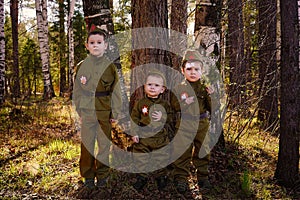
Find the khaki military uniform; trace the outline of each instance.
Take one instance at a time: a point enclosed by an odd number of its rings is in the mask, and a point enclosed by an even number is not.
[[[177,132],[174,139],[178,139],[174,144],[173,148],[174,152],[181,150],[180,144],[187,141],[192,143],[186,147],[184,147],[183,151],[184,153],[177,159],[173,163],[174,167],[173,176],[175,181],[185,181],[189,175],[190,171],[191,163],[192,162],[197,171],[198,180],[204,179],[208,177],[208,167],[210,156],[209,154],[201,158],[198,157],[201,146],[209,144],[203,144],[204,139],[208,133],[209,125],[209,120],[208,115],[211,110],[211,99],[209,95],[206,90],[206,87],[203,82],[199,81],[191,83],[186,80],[179,85],[174,89],[174,95],[171,100],[171,104],[178,117],[175,127]],[[189,105],[184,102],[187,97],[195,96],[195,94],[198,101],[198,105],[195,102]],[[196,110],[194,106],[199,106]],[[180,135],[179,132],[185,133]],[[178,134],[179,139],[176,138]]]
[[[131,114],[131,118],[133,122],[131,126],[132,128],[132,135],[139,135],[139,143],[133,143],[133,153],[142,153],[148,156],[138,157],[135,156],[134,163],[135,168],[146,172],[154,171],[153,168],[161,168],[155,171],[155,175],[160,176],[165,175],[164,166],[159,167],[159,165],[163,163],[167,163],[170,156],[170,152],[169,147],[153,156],[152,152],[162,148],[169,144],[169,140],[168,135],[172,131],[171,122],[172,117],[171,108],[168,102],[160,98],[154,98],[144,97],[144,98],[135,103],[132,110]],[[163,113],[161,120],[157,121],[151,121],[151,117],[153,112],[160,111]],[[146,176],[146,173],[141,173],[140,176]]]
[[[110,118],[117,118],[117,116],[121,106],[121,96],[118,81],[119,80],[115,65],[103,56],[99,58],[89,55],[80,65],[77,71],[74,83],[73,98],[77,111],[81,119],[82,124],[81,129],[81,147],[80,164],[79,162],[81,177],[88,178],[93,178],[102,179],[108,176],[109,170],[108,164],[109,160],[108,158],[109,154],[111,135],[111,129]],[[98,151],[95,158],[94,153],[96,140],[98,147]]]

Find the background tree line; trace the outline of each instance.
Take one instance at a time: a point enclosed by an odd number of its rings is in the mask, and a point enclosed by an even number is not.
[[[27,7],[35,8],[36,14],[36,19],[24,20],[19,11],[23,8],[18,0],[12,0],[6,3],[2,0],[0,4],[0,43],[1,47],[0,66],[0,103],[3,104],[5,100],[15,102],[19,99],[23,99],[42,94],[43,99],[49,99],[57,95],[61,96],[68,95],[72,90],[72,78],[75,66],[87,55],[84,46],[86,34],[94,25],[106,28],[111,35],[120,31],[144,27],[153,27],[168,28],[192,37],[192,44],[185,38],[179,38],[180,44],[170,44],[168,38],[173,38],[172,34],[163,31],[159,36],[166,45],[183,51],[189,46],[199,49],[203,55],[210,57],[210,61],[218,66],[219,71],[223,78],[228,96],[227,105],[228,109],[224,127],[224,134],[227,139],[237,141],[241,135],[249,134],[249,128],[256,124],[262,131],[269,131],[280,137],[278,161],[275,176],[285,186],[292,187],[299,179],[300,92],[299,43],[299,1],[295,0],[226,0],[174,0],[170,1],[132,0],[122,0],[116,1],[102,0],[96,1],[82,0],[83,13],[81,9],[81,3],[77,5],[74,0],[65,1],[61,0],[47,2],[47,0],[25,1]],[[153,62],[179,69],[181,57],[175,54],[159,49],[140,49],[131,52],[115,61],[119,67],[120,75],[126,69]],[[118,55],[118,48],[112,38],[110,42],[110,50],[114,55]],[[10,6],[10,13],[4,13],[4,6]],[[139,40],[138,36],[132,35],[133,43]],[[138,99],[140,94],[137,90],[133,97]],[[130,83],[137,84],[133,75]],[[52,20],[48,21],[50,14],[46,11],[51,11]],[[155,37],[151,34],[145,37]]]

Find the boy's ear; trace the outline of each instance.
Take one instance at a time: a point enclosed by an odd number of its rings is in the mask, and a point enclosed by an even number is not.
[[[166,89],[166,87],[162,87],[161,93],[164,93]]]
[[[181,71],[181,73],[184,74],[184,68],[182,66]]]

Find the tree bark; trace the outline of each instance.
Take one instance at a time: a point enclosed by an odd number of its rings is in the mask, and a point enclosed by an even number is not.
[[[4,8],[4,0],[0,0],[0,106],[4,103],[5,99],[5,61],[5,43],[4,26],[5,19]]]
[[[47,9],[47,0],[35,0],[37,18],[38,32],[38,38],[40,47],[40,51],[42,63],[42,69],[44,85],[44,91],[43,98],[46,100],[50,99],[55,96],[53,88],[51,76],[50,72],[49,49],[48,34],[48,30]]]
[[[188,12],[187,14],[188,1],[184,0],[172,0],[171,9],[170,26],[172,30],[177,32],[173,32],[171,31],[170,36],[170,48],[172,63],[172,67],[175,69],[180,71],[181,65],[182,56],[187,47],[187,24]],[[180,52],[180,55],[176,54],[177,51]]]
[[[12,29],[13,50],[13,79],[12,96],[15,98],[20,97],[20,91],[19,72],[19,54],[18,45],[19,47],[18,40],[18,0],[11,0],[10,3],[10,10]]]
[[[75,68],[74,49],[74,42],[73,23],[73,19],[75,4],[75,0],[71,0],[70,4],[69,5],[69,10],[67,26],[68,32],[68,37],[69,57],[68,61],[69,69],[68,75],[69,85],[69,93],[70,91],[70,94],[73,89],[73,77]],[[70,96],[71,98],[71,95]]]
[[[67,79],[66,81],[67,76],[66,71],[66,48],[65,27],[65,11],[64,0],[60,0],[58,1],[59,7],[59,58],[60,76],[60,96],[63,96],[66,91],[66,87]]]
[[[132,63],[131,68],[133,69],[136,67],[152,63],[150,67],[160,68],[160,64],[164,65],[169,66],[170,62],[168,54],[164,49],[168,49],[169,45],[169,36],[166,30],[168,27],[168,19],[167,0],[158,1],[144,0],[133,0],[131,3],[132,29],[135,30],[139,29],[142,31],[133,31],[132,36]],[[134,69],[133,71],[131,79],[131,91],[137,87],[135,86],[141,86],[144,84],[146,72],[145,68],[141,67]],[[143,91],[142,87],[141,87],[131,92],[130,106],[131,108],[135,101],[143,97]],[[137,47],[144,43],[147,44],[145,48],[140,49]],[[148,29],[151,31],[146,31],[149,27],[153,27],[153,29]],[[167,80],[171,80],[172,78],[166,77]],[[144,29],[140,29],[138,28],[146,28]]]
[[[275,175],[280,184],[286,187],[293,187],[299,179],[299,149],[300,127],[300,85],[299,51],[299,31],[298,10],[297,0],[280,0],[281,22],[281,71],[281,82],[280,113],[280,135],[278,160]]]

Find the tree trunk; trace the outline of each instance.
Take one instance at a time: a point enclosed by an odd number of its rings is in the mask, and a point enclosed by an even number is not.
[[[214,0],[208,1],[202,0],[198,0],[196,2],[195,25],[194,32],[195,38],[195,46],[205,58],[206,63],[209,67],[207,72],[208,84],[215,88],[215,92],[211,94],[213,107],[211,115],[210,132],[212,132],[215,137],[210,137],[210,145],[211,149],[218,141],[218,147],[225,148],[225,142],[222,125],[224,116],[224,110],[221,109],[221,105],[220,101],[224,94],[223,88],[220,88],[222,80],[221,80],[219,64],[220,66],[220,43],[221,21],[221,16],[222,0]]]
[[[170,33],[170,48],[172,63],[172,67],[175,69],[180,71],[181,67],[181,64],[182,56],[187,47],[187,18],[188,16],[187,11],[188,1],[184,0],[172,0],[171,9],[170,26],[172,31]],[[181,54],[176,54],[176,52],[178,52]]]
[[[64,4],[64,0],[60,0],[58,1],[59,7],[59,58],[60,76],[60,96],[63,96],[66,91],[66,68],[66,47],[65,28],[65,14],[64,12],[65,8]]]
[[[275,176],[282,185],[286,187],[293,187],[299,179],[299,149],[300,127],[300,79],[299,56],[299,45],[298,8],[296,0],[280,0],[281,22],[281,82],[280,113],[280,131],[279,150],[278,159]]]
[[[243,17],[242,13],[243,7],[242,0],[228,0],[228,41],[229,47],[228,45],[228,50],[230,61],[229,60],[230,72],[230,83],[229,92],[230,104],[232,108],[236,107],[238,105],[242,106],[245,102],[245,93],[246,75],[246,71],[244,63],[244,48]]]
[[[5,99],[5,61],[5,43],[4,26],[5,19],[4,8],[4,0],[0,0],[0,106],[4,103]]]
[[[277,98],[278,100],[277,90],[278,85],[276,57],[276,26],[277,20],[276,16],[277,12],[277,0],[258,0],[257,3],[258,12],[259,36],[259,42],[258,40],[259,48],[259,72],[260,86],[259,99],[261,99],[259,102],[258,118],[263,124],[263,128],[267,128],[272,130],[275,126],[278,118],[278,105]]]
[[[73,78],[75,67],[74,50],[74,39],[73,34],[74,36],[73,29],[73,19],[75,4],[75,0],[71,0],[71,1],[69,5],[69,11],[67,28],[68,30],[68,40],[69,46],[68,44],[69,50],[69,59],[68,63],[69,69],[68,77],[69,83],[69,92],[70,94],[73,89]],[[71,95],[70,96],[71,98]]]
[[[15,98],[20,97],[20,91],[19,72],[19,62],[18,39],[18,0],[11,0],[10,3],[10,11],[12,27],[12,31],[13,47],[13,79],[12,96]]]
[[[147,70],[144,66],[159,68],[163,65],[169,66],[170,63],[167,51],[163,49],[168,49],[169,45],[169,36],[167,31],[168,25],[168,19],[167,0],[158,1],[144,0],[133,0],[131,3],[132,29],[137,31],[132,31],[132,64],[131,68],[134,69],[132,74],[131,81],[131,87],[132,93],[130,101],[130,106],[131,108],[135,101],[143,97],[143,91],[142,87],[144,83]],[[166,77],[167,80],[172,80],[170,77]],[[139,46],[144,46],[140,50]],[[141,86],[140,87],[136,89],[137,86]]]
[[[44,85],[44,92],[43,97],[45,100],[50,99],[55,96],[53,88],[51,76],[50,71],[49,50],[48,34],[48,30],[47,9],[47,0],[35,0],[37,18],[38,32],[38,38],[40,47],[40,51],[42,63],[42,69]]]
[[[110,10],[111,1],[107,0],[101,0],[97,1],[89,0],[83,0],[83,7],[87,30],[90,31],[96,28],[100,28],[105,30],[109,32],[110,37],[108,43],[108,47],[105,55],[113,61],[117,68],[122,96],[123,108],[121,109],[125,112],[128,112],[128,99],[125,84],[124,78],[120,61],[120,58],[118,46],[113,36],[114,32],[114,27]]]
[[[246,77],[246,89],[249,91],[257,91],[257,84],[255,84],[256,79],[253,79],[252,75],[252,71],[253,67],[252,68],[253,62],[253,41],[253,33],[256,33],[256,27],[257,26],[253,25],[254,21],[253,13],[255,12],[256,7],[254,7],[256,3],[253,3],[253,0],[249,0],[251,1],[245,1],[244,4],[244,8],[243,13],[244,17],[244,27],[245,55],[245,59]],[[254,103],[256,98],[251,98],[253,99],[249,99],[249,102],[253,104]],[[251,95],[256,97],[254,92]]]

